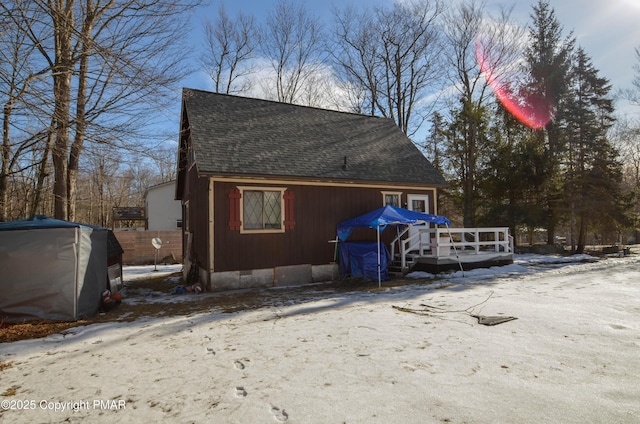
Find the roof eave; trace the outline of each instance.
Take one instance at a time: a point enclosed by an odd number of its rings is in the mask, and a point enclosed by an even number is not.
[[[225,179],[229,179],[277,181],[298,181],[302,183],[337,184],[369,185],[390,186],[406,186],[437,188],[448,187],[448,182],[436,183],[409,181],[371,180],[367,179],[345,178],[329,178],[306,176],[297,176],[287,175],[250,173],[251,174],[204,171],[198,171],[198,176],[201,177]]]

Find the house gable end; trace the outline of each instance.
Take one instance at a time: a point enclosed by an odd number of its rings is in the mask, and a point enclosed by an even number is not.
[[[185,118],[188,114],[188,129],[198,163],[199,172],[210,175],[250,177],[255,176],[333,181],[364,181],[441,186],[447,184],[442,176],[415,146],[390,119],[355,114],[186,89],[183,96],[183,133]]]
[[[191,139],[190,135],[191,135],[188,116],[186,109],[185,99],[182,100],[182,109],[180,121],[180,127],[179,144],[177,156],[176,188],[175,198],[178,200],[184,199],[185,194],[186,176],[189,165],[189,158],[188,154],[190,147]]]

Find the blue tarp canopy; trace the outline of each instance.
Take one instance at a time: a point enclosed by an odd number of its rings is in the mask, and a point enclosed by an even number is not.
[[[355,218],[339,223],[337,227],[337,234],[340,241],[344,242],[350,235],[354,228],[371,228],[376,230],[377,236],[377,255],[368,255],[370,267],[372,261],[377,258],[377,271],[379,286],[382,279],[382,269],[383,263],[382,252],[387,250],[380,249],[380,233],[385,229],[387,225],[417,225],[429,223],[449,226],[450,222],[446,217],[413,211],[388,205]],[[366,254],[360,259],[366,263]],[[384,265],[386,271],[386,261]]]
[[[380,252],[380,280],[389,280],[388,269],[388,263],[391,258],[387,248],[382,243],[370,242],[342,242],[340,245],[340,274],[343,276],[349,274],[353,277],[358,277],[370,280],[378,280],[378,252]]]
[[[446,217],[413,211],[388,205],[386,206],[352,219],[339,223],[337,227],[337,233],[338,237],[341,241],[345,241],[349,236],[354,228],[367,228],[378,229],[379,233],[385,229],[387,225],[413,225],[427,223],[433,223],[439,225],[450,225],[450,221]]]

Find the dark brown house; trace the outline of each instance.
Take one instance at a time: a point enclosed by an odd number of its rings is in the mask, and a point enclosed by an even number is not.
[[[338,223],[388,204],[437,214],[436,189],[446,184],[444,178],[390,119],[381,118],[188,89],[183,89],[176,197],[182,201],[185,273],[197,262],[200,279],[211,290],[298,284],[330,280],[336,277],[335,250],[336,227]],[[362,230],[353,234],[351,239],[375,239],[375,231]]]

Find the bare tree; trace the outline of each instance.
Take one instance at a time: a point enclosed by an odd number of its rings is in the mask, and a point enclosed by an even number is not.
[[[445,18],[444,31],[447,41],[445,56],[448,62],[449,80],[456,93],[456,101],[463,98],[476,104],[481,105],[493,100],[493,96],[489,88],[489,84],[477,59],[480,51],[485,62],[490,62],[493,76],[502,76],[506,81],[519,67],[519,62],[523,54],[523,47],[521,41],[525,35],[525,30],[519,26],[514,24],[511,18],[511,10],[501,10],[499,16],[493,16],[485,12],[485,3],[472,0],[467,0],[448,11]]]
[[[47,102],[40,90],[40,78],[50,70],[47,65],[37,71],[33,69],[38,64],[33,61],[33,53],[36,47],[29,42],[28,35],[24,28],[17,24],[13,18],[23,7],[23,2],[0,6],[0,46],[4,47],[0,51],[0,96],[3,107],[2,121],[3,130],[0,173],[0,222],[9,218],[9,182],[12,175],[21,173],[29,167],[41,163],[40,170],[37,180],[41,184],[34,190],[38,196],[44,177],[43,167],[49,155],[52,139],[47,140],[41,159],[36,156],[35,162],[22,160],[28,153],[37,151],[37,148],[44,136],[36,127],[33,133],[33,123],[41,116],[50,115],[46,109]],[[40,12],[36,10],[27,15],[30,20],[36,20]],[[29,110],[35,112],[29,120],[26,119]],[[12,129],[16,129],[17,136],[12,136]],[[40,200],[36,197],[35,204]]]
[[[163,98],[174,97],[172,86],[184,76],[185,67],[178,65],[186,50],[181,42],[185,35],[184,26],[187,12],[199,4],[200,0],[172,0],[160,2],[156,0],[34,0],[29,2],[15,1],[3,4],[2,9],[18,27],[22,29],[47,65],[52,82],[51,91],[54,97],[52,152],[54,175],[55,217],[63,219],[74,219],[75,213],[77,179],[81,154],[87,141],[105,143],[118,147],[126,146],[139,151],[145,150],[141,145],[137,147],[130,140],[142,141],[142,131],[150,118],[150,109],[162,107]],[[28,19],[35,10],[44,14],[43,19]]]
[[[637,120],[632,120],[627,117],[621,117],[616,122],[611,133],[611,138],[615,147],[620,153],[620,158],[623,165],[622,184],[623,189],[633,198],[631,213],[634,228],[638,228],[640,221],[640,122]]]
[[[635,50],[636,63],[633,67],[635,74],[632,83],[635,93],[634,102],[638,105],[640,105],[640,47],[636,47]]]
[[[324,49],[322,35],[322,27],[318,18],[310,13],[303,5],[290,0],[279,0],[267,18],[261,45],[262,52],[270,63],[275,73],[275,87],[264,87],[268,89],[275,88],[275,97],[279,102],[294,103],[299,102],[302,88],[323,69],[324,59],[323,55]]]
[[[341,109],[338,99],[340,94],[335,92],[338,88],[335,84],[333,76],[329,69],[324,70],[320,69],[315,73],[311,75],[306,79],[305,83],[301,88],[299,92],[297,103],[301,105],[324,108],[333,106],[338,109]]]
[[[397,2],[390,8],[377,8],[372,12],[359,12],[353,8],[334,12],[336,21],[335,46],[332,55],[340,77],[353,86],[357,92],[367,92],[367,97],[362,99],[363,103],[356,107],[374,115],[379,114],[393,119],[406,134],[411,136],[419,129],[426,116],[425,109],[428,102],[424,101],[427,96],[440,91],[443,75],[441,30],[439,23],[444,7],[440,0]]]
[[[376,106],[378,102],[379,70],[381,64],[379,46],[375,29],[376,28],[373,15],[366,11],[360,12],[351,6],[343,10],[333,10],[336,24],[334,45],[337,47],[330,53],[336,66],[350,105],[350,109],[355,112],[364,113],[375,115],[377,111]]]
[[[215,92],[229,94],[234,94],[246,92],[251,89],[251,80],[247,77],[256,71],[253,61],[255,57],[255,52],[260,40],[260,33],[253,15],[247,15],[240,12],[234,21],[227,15],[223,3],[220,3],[216,20],[212,22],[208,20],[204,21],[203,26],[205,38],[205,50],[200,60],[205,72],[210,76],[215,86]]]
[[[199,0],[183,1],[175,0],[160,2],[149,0],[142,2],[135,0],[101,2],[93,0],[85,0],[82,33],[75,48],[77,59],[79,63],[77,106],[75,118],[75,138],[70,151],[68,177],[70,216],[73,216],[74,194],[79,158],[85,138],[89,136],[102,142],[113,144],[116,138],[121,147],[125,137],[140,133],[139,128],[145,124],[139,119],[147,115],[140,106],[159,103],[165,97],[173,98],[171,88],[184,77],[185,73],[179,64],[183,57],[184,24],[187,12],[199,4]],[[108,141],[103,136],[106,120],[113,118],[114,112],[118,117],[118,134],[110,128]]]
[[[622,89],[618,94],[621,98],[627,100],[631,104],[636,106],[640,106],[640,47],[635,47],[635,53],[636,63],[633,65],[634,77],[632,81],[632,87],[628,88]]]
[[[518,44],[524,35],[524,30],[511,22],[510,10],[502,10],[498,17],[489,16],[485,11],[485,2],[479,3],[474,0],[469,0],[459,4],[446,13],[444,29],[448,46],[445,51],[452,95],[452,108],[455,112],[455,136],[451,136],[448,151],[451,157],[455,157],[455,173],[460,183],[463,211],[464,226],[471,227],[475,226],[477,170],[483,157],[482,151],[486,138],[486,110],[488,103],[494,99],[488,81],[483,74],[483,69],[479,62],[485,61],[490,63],[494,78],[500,76],[507,80],[518,67],[518,61],[522,56],[523,48]],[[477,61],[478,54],[482,57]]]
[[[102,226],[109,225],[111,207],[115,204],[114,199],[109,196],[109,187],[114,187],[118,185],[117,180],[117,175],[120,171],[120,161],[116,152],[115,152],[106,145],[98,145],[92,147],[87,159],[86,171],[82,177],[85,181],[80,190],[78,206],[78,215],[88,222],[95,222]]]
[[[143,157],[124,158],[107,144],[90,144],[87,149],[87,156],[79,173],[79,184],[77,196],[77,218],[83,222],[93,223],[103,226],[112,226],[112,206],[144,206],[144,193],[151,186],[172,180],[172,172],[175,167],[175,163],[170,167],[176,152],[172,148],[170,152],[167,148],[154,151],[152,155],[156,158],[152,160]]]
[[[177,156],[175,147],[161,147],[156,149],[151,153],[150,158],[155,166],[155,173],[158,177],[158,183],[168,182],[176,179],[176,172],[177,166],[176,162]]]

